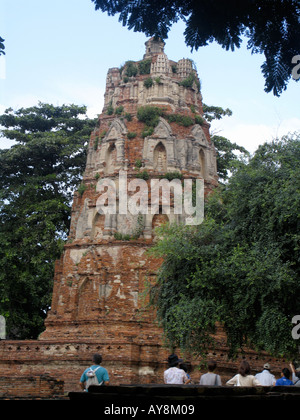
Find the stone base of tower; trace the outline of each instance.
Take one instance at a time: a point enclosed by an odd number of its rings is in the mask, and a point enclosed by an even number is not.
[[[155,344],[150,342],[130,343],[125,336],[123,340],[108,341],[92,340],[46,340],[14,341],[4,340],[0,342],[0,377],[10,378],[12,388],[16,378],[26,379],[30,381],[38,377],[47,377],[64,382],[64,395],[72,391],[80,391],[79,380],[83,370],[91,364],[91,358],[94,353],[101,353],[103,357],[102,365],[109,371],[111,385],[134,384],[163,384],[163,373],[167,366],[167,358],[170,351],[160,343]],[[221,376],[223,384],[236,373],[241,360],[245,359],[250,362],[252,374],[261,371],[263,364],[267,362],[271,364],[273,374],[279,379],[282,367],[288,365],[288,361],[281,359],[275,359],[266,354],[258,356],[255,352],[249,350],[239,356],[236,361],[228,360],[226,347],[220,346],[207,356],[217,361],[217,371]],[[199,369],[200,360],[185,359],[192,364],[191,376],[194,384],[198,384],[201,374],[206,372],[205,368]],[[22,392],[16,397],[22,397]],[[28,389],[24,387],[24,394]]]
[[[103,357],[102,365],[107,368],[110,376],[110,383],[114,385],[138,383],[162,383],[163,371],[166,367],[166,360],[169,352],[159,345],[129,343],[124,341],[114,342],[109,341],[103,342],[95,340],[90,341],[84,340],[69,341],[63,340],[50,340],[10,341],[6,340],[0,343],[0,368],[1,376],[12,377],[33,377],[45,375],[64,381],[64,392],[75,391],[80,391],[79,380],[84,369],[92,364],[91,358],[94,353],[101,353]]]

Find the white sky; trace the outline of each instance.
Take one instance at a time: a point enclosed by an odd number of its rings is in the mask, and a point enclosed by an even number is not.
[[[119,23],[117,16],[112,17],[95,10],[91,0],[53,0],[49,1],[37,0],[0,0],[0,35],[5,39],[6,55],[0,57],[0,113],[10,106],[15,109],[35,105],[40,101],[57,105],[73,103],[79,105],[87,105],[89,116],[93,117],[102,112],[107,69],[111,67],[119,67],[128,60],[140,60],[144,55],[146,38],[144,34],[130,31]],[[193,52],[184,43],[184,23],[178,23],[172,29],[166,42],[165,51],[169,58],[176,61],[182,58],[191,58],[195,62],[202,85],[201,89],[204,103],[232,109],[233,115],[212,124],[211,132],[216,132],[243,146],[251,152],[255,151],[258,145],[277,136],[300,130],[300,114],[299,110],[300,84],[291,79],[286,91],[278,98],[264,92],[264,81],[260,67],[263,62],[263,56],[251,54],[246,48],[246,42],[240,49],[233,52],[227,52],[214,43]],[[10,147],[11,142],[0,138],[0,147]]]

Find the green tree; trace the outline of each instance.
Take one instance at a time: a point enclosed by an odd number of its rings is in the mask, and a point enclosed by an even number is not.
[[[230,116],[232,115],[232,111],[228,108],[224,109],[222,107],[216,106],[211,106],[204,104],[203,105],[203,110],[205,119],[209,122],[216,119],[219,120],[225,116]]]
[[[217,155],[216,157],[217,161],[217,170],[220,182],[224,182],[229,178],[230,174],[234,172],[240,165],[243,162],[249,157],[249,153],[244,147],[240,146],[236,143],[233,143],[228,139],[223,136],[213,135],[211,139],[215,146]],[[203,103],[203,115],[206,121],[210,122],[214,120],[219,120],[224,117],[232,115],[232,111],[228,108],[225,109],[221,107],[217,106],[210,106]]]
[[[297,342],[292,337],[292,318],[300,311],[299,296],[300,220],[299,216],[300,200],[300,174],[298,169],[300,161],[300,134],[288,136],[260,147],[250,161],[239,168],[226,185],[212,195],[206,206],[205,221],[198,227],[168,226],[161,228],[159,235],[163,238],[152,249],[153,254],[165,257],[156,283],[151,292],[151,299],[156,308],[170,346],[177,347],[202,355],[215,344],[213,336],[217,322],[222,325],[227,335],[230,357],[234,357],[239,349],[248,346],[267,351],[276,356],[294,357],[298,354]]]
[[[130,29],[144,33],[148,36],[156,36],[166,40],[172,24],[181,19],[186,23],[185,33],[185,43],[193,49],[197,49],[215,41],[227,50],[233,50],[240,47],[243,37],[248,38],[247,48],[253,53],[264,53],[265,61],[262,66],[262,71],[265,78],[265,92],[273,91],[274,95],[279,96],[286,87],[292,72],[292,57],[299,54],[300,26],[300,6],[298,1],[292,0],[246,0],[238,2],[234,0],[223,1],[223,0],[174,1],[162,2],[144,0],[140,1],[125,1],[92,0],[96,8],[113,16],[119,13],[119,21]]]
[[[68,232],[70,220],[70,206],[73,193],[81,178],[86,159],[86,146],[96,121],[86,117],[86,108],[73,105],[55,106],[39,102],[38,106],[16,110],[8,109],[0,117],[1,135],[16,142],[10,149],[0,150],[0,297],[0,314],[7,315],[7,332],[9,338],[36,338],[43,326],[43,321],[50,304],[55,260],[60,257],[63,244]]]
[[[235,143],[233,143],[228,139],[222,136],[214,135],[210,138],[214,144],[216,149],[217,169],[220,183],[228,180],[229,176],[237,170],[250,155],[248,151],[243,147]]]

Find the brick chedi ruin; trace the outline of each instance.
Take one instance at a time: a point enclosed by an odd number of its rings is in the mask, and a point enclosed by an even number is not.
[[[205,195],[217,185],[216,153],[209,134],[209,124],[203,119],[202,100],[198,76],[191,60],[183,59],[176,62],[169,60],[164,51],[164,43],[153,38],[146,42],[146,52],[142,60],[137,62],[127,61],[123,68],[110,68],[107,75],[104,108],[89,142],[86,167],[80,187],[74,196],[69,237],[60,260],[56,262],[52,304],[45,322],[45,330],[36,341],[0,341],[0,376],[35,376],[46,374],[65,382],[65,391],[79,390],[78,384],[81,373],[90,363],[92,354],[98,352],[103,354],[103,365],[108,369],[112,384],[137,383],[161,383],[169,350],[163,346],[163,333],[156,323],[153,311],[146,307],[144,291],[146,280],[153,282],[161,261],[150,257],[146,253],[155,238],[155,227],[167,221],[182,222],[184,215],[176,214],[171,205],[170,214],[164,214],[160,205],[157,214],[131,214],[118,211],[125,204],[116,189],[116,214],[104,214],[98,211],[99,181],[110,179],[119,187],[120,172],[126,173],[127,181],[138,179],[145,180],[149,186],[151,180],[164,178],[168,174],[179,174],[182,179],[203,179]],[[235,370],[235,365],[229,363],[223,347],[215,355],[220,367],[230,376]],[[150,110],[157,113],[154,120],[149,121]],[[145,110],[143,119],[137,111]]]
[[[143,60],[135,63],[127,62],[123,69],[115,68],[110,69],[107,76],[104,108],[89,144],[86,168],[80,189],[74,198],[69,240],[61,260],[56,267],[52,306],[46,321],[46,329],[40,339],[94,339],[124,347],[126,342],[127,351],[133,352],[132,356],[138,351],[153,356],[152,351],[160,343],[161,331],[155,327],[152,313],[144,312],[142,294],[145,281],[154,277],[160,262],[145,255],[154,238],[154,228],[166,221],[179,221],[184,215],[175,215],[171,207],[170,214],[162,214],[161,205],[157,214],[151,214],[149,193],[149,210],[146,214],[132,215],[126,207],[121,213],[120,208],[125,202],[119,194],[120,172],[126,175],[127,183],[134,179],[150,184],[151,179],[158,179],[170,173],[190,178],[204,178],[206,189],[210,191],[217,182],[215,151],[208,134],[208,124],[201,118],[202,106],[198,78],[190,60],[181,60],[177,63],[169,61],[163,50],[163,43],[151,40],[146,43],[146,53]],[[102,179],[113,181],[117,185],[115,214],[100,214],[97,204],[100,195],[99,186]],[[142,109],[147,113],[159,108],[164,112],[164,117],[158,117],[152,126],[138,119],[137,112]],[[191,87],[183,87],[182,82],[192,75]],[[170,122],[172,116],[180,122]],[[194,124],[198,117],[201,124]]]

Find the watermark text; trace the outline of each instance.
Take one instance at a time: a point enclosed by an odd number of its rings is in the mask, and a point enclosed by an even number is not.
[[[97,184],[96,190],[99,194],[96,204],[97,211],[101,214],[121,214],[125,215],[129,213],[132,215],[144,214],[159,214],[161,212],[165,214],[171,214],[171,208],[175,215],[183,215],[186,225],[197,225],[201,224],[204,218],[204,179],[184,179],[183,183],[180,179],[167,180],[169,179],[151,179],[149,186],[145,179],[135,178],[128,181],[126,171],[120,170],[118,179],[114,180],[109,178],[100,179]]]

